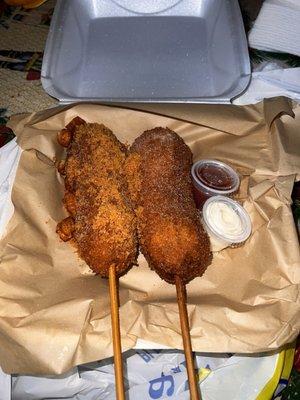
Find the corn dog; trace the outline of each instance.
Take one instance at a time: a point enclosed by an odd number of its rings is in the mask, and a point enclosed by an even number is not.
[[[67,147],[67,158],[63,166],[59,162],[59,169],[65,176],[65,183],[66,191],[63,202],[70,216],[57,225],[57,232],[63,241],[73,239],[80,257],[84,259],[93,271],[104,277],[108,277],[110,267],[114,266],[117,276],[126,273],[136,260],[137,254],[137,241],[135,216],[128,198],[127,182],[124,173],[124,166],[126,155],[126,147],[121,144],[110,130],[103,125],[97,124],[87,124],[77,116],[58,136],[58,141],[62,146]]]
[[[137,138],[131,147],[129,156],[126,162],[126,167],[129,189],[137,217],[139,238],[141,249],[151,269],[155,270],[161,278],[174,285],[176,275],[185,284],[197,276],[201,276],[211,261],[212,257],[209,239],[201,224],[193,198],[190,171],[192,163],[192,154],[190,149],[176,133],[166,128],[156,128],[145,132]]]

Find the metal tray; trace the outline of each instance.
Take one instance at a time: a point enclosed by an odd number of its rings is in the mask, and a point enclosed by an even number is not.
[[[237,0],[68,0],[58,0],[55,9],[47,41],[42,70],[42,84],[47,93],[63,102],[88,101],[167,102],[214,103],[226,103],[243,92],[250,80],[250,67],[247,44],[240,11]]]

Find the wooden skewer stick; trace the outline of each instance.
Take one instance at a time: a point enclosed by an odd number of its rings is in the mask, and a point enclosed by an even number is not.
[[[115,267],[111,266],[109,270],[109,287],[110,293],[111,315],[112,332],[113,340],[114,363],[116,390],[117,400],[125,400],[125,395],[123,373],[122,355],[120,331],[119,310],[118,293],[116,276]]]
[[[193,356],[191,342],[190,331],[188,317],[186,302],[186,290],[185,286],[179,276],[175,277],[176,285],[177,297],[180,319],[181,329],[186,362],[188,378],[190,394],[190,400],[201,400],[198,384],[195,373],[194,361]]]

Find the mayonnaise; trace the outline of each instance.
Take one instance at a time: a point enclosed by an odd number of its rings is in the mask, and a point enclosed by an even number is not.
[[[203,220],[207,231],[210,235],[212,239],[216,239],[227,245],[243,243],[249,236],[251,232],[251,222],[248,214],[244,208],[237,202],[225,196],[213,196],[206,201],[203,208]]]
[[[209,204],[207,208],[207,217],[211,225],[218,233],[227,237],[231,237],[235,238],[243,233],[243,228],[241,218],[231,206],[227,204],[222,201],[218,201]]]

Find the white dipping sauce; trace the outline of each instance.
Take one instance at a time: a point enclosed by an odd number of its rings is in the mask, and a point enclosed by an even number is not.
[[[239,203],[225,196],[213,196],[206,201],[204,205],[202,214],[204,225],[212,240],[215,239],[220,243],[230,245],[242,243],[248,238],[251,232],[251,221],[247,212]]]
[[[243,232],[243,227],[242,222],[240,217],[233,208],[229,205],[221,201],[217,201],[219,202],[210,203],[206,209],[207,217],[209,221],[212,228],[216,230],[220,235],[227,237],[239,237]]]

